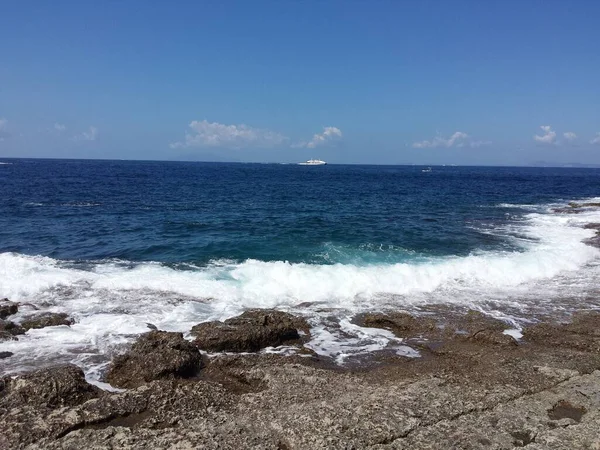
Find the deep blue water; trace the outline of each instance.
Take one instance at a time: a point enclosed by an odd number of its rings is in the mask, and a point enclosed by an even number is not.
[[[218,259],[305,262],[318,264],[343,263],[396,262],[423,256],[466,255],[475,251],[511,249],[511,243],[497,234],[485,233],[486,228],[519,219],[519,210],[503,204],[538,204],[599,195],[600,169],[469,167],[433,167],[431,172],[422,172],[422,166],[378,166],[332,165],[315,167],[269,164],[247,164],[19,159],[0,166],[0,252],[50,256],[61,260],[98,260],[113,258],[131,261],[189,262],[203,264]]]

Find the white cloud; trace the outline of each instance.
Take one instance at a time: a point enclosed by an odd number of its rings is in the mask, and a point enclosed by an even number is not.
[[[88,130],[81,133],[72,137],[71,140],[76,141],[95,141],[98,135],[98,130],[95,126],[90,126]]]
[[[539,127],[544,131],[544,134],[540,136],[541,135],[534,135],[534,140],[541,143],[548,144],[555,144],[556,142],[556,132],[551,129],[551,126],[547,125],[543,125]]]
[[[312,139],[307,142],[301,142],[292,146],[298,148],[315,148],[322,145],[339,140],[343,137],[343,133],[339,128],[335,127],[324,127],[322,133],[314,134]]]
[[[466,133],[458,131],[447,138],[438,135],[431,140],[426,140],[415,142],[411,146],[415,148],[433,148],[444,147],[448,148],[452,147],[456,147],[460,148],[465,147],[472,147],[474,148],[492,144],[491,141],[475,141]]]
[[[206,120],[201,121],[192,121],[189,125],[191,132],[186,133],[185,140],[181,142],[177,142],[170,144],[170,148],[213,147],[218,147],[239,149],[246,147],[272,147],[283,144],[288,138],[281,134],[270,130],[254,128],[244,124],[236,125],[227,125],[215,122],[211,123]]]
[[[573,140],[577,139],[577,137],[576,133],[572,132],[567,132],[563,133],[564,138],[569,141],[573,141]]]
[[[67,127],[63,124],[56,123],[53,125],[53,129],[58,132],[60,133],[65,131]]]
[[[595,137],[589,142],[592,144],[600,144],[600,133],[597,133]]]

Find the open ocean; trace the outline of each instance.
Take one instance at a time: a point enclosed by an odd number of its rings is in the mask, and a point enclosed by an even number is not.
[[[392,309],[418,312],[431,305],[447,304],[480,310],[518,326],[538,317],[600,307],[600,249],[582,243],[596,232],[581,226],[600,221],[600,209],[591,208],[579,214],[557,214],[551,210],[573,201],[600,201],[600,169],[449,167],[396,166],[244,164],[170,162],[4,159],[0,165],[0,296],[33,305],[41,311],[67,312],[76,324],[30,331],[16,341],[0,341],[0,351],[11,351],[15,355],[0,362],[4,371],[19,371],[46,364],[71,361],[83,367],[90,381],[98,378],[111,355],[153,323],[160,329],[186,332],[198,322],[233,317],[248,308],[276,308],[308,317],[313,327],[310,348],[341,362],[381,348],[414,357],[417,353],[385,330],[361,328],[351,322],[358,312]],[[23,305],[14,321],[34,312],[33,306]]]

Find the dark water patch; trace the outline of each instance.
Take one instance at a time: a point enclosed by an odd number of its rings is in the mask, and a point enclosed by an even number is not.
[[[585,408],[581,406],[577,406],[573,405],[567,401],[561,400],[552,407],[552,409],[548,410],[548,417],[552,420],[571,419],[578,423],[580,422],[582,418],[587,412]]]

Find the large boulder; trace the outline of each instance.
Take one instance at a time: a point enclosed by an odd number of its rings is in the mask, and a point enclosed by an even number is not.
[[[34,329],[38,329],[53,326],[67,325],[68,326],[72,325],[74,321],[70,318],[64,313],[45,313],[27,317],[22,321],[21,325],[25,330]]]
[[[127,353],[114,358],[106,375],[106,379],[111,385],[124,388],[133,388],[154,380],[174,378],[189,378],[195,376],[203,366],[202,358],[196,346],[184,339],[182,333],[159,331],[154,330],[140,336]]]
[[[25,333],[25,330],[21,326],[10,321],[0,320],[0,341],[5,340],[15,340],[17,335],[21,335]]]
[[[18,311],[18,304],[14,302],[9,301],[7,298],[3,298],[5,299],[0,300],[0,319],[4,319],[11,315],[16,314]]]
[[[227,320],[223,322],[217,321],[202,323],[192,327],[191,334],[196,338],[194,342],[199,348],[211,352],[219,352],[223,351],[234,352],[254,352],[266,347],[291,343],[300,339],[299,329],[308,334],[309,324],[303,319],[284,312],[272,310],[248,310],[241,315]]]
[[[73,365],[66,365],[47,369],[43,369],[13,378],[8,376],[0,380],[0,405],[11,408],[26,405],[45,406],[51,408],[55,408],[78,405],[99,395],[99,389],[87,383],[81,369]]]

